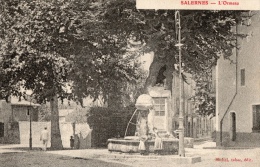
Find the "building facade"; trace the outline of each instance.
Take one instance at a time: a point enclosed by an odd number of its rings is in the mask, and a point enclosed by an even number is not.
[[[164,85],[151,87],[148,92],[153,99],[154,103],[154,125],[161,133],[165,132],[166,133],[170,133],[176,136],[179,135],[173,132],[179,128],[180,96],[179,97],[180,89],[180,84],[178,74],[174,73],[173,75],[172,90],[166,90]],[[196,84],[192,78],[192,76],[188,74],[185,74],[186,80],[182,85],[183,111],[184,123],[184,136],[194,138],[208,138],[212,136],[212,134],[215,130],[215,117],[206,116],[202,116],[196,113],[194,102],[190,99],[195,95],[195,88]]]
[[[182,94],[183,102],[182,106],[184,115],[184,136],[186,137],[199,138],[211,138],[212,134],[215,130],[215,117],[207,116],[202,116],[197,113],[196,112],[195,105],[192,99],[195,95],[196,84],[194,80],[192,79],[192,75],[185,73],[186,79],[183,83],[182,86]],[[178,74],[175,74],[173,78],[172,95],[173,120],[173,121],[172,125],[174,130],[178,129],[179,125],[179,117],[180,99],[179,101],[180,96],[179,95],[180,83]]]
[[[17,144],[21,143],[20,142],[19,121],[29,121],[36,122],[38,121],[38,110],[39,104],[35,104],[28,101],[22,100],[20,101],[16,98],[11,98],[9,102],[6,102],[6,100],[0,100],[0,143]]]
[[[238,34],[247,34],[246,38],[237,38],[237,49],[233,50],[233,54],[229,61],[222,58],[219,59],[216,69],[216,119],[217,141],[217,146],[234,147],[251,147],[260,146],[260,79],[260,25],[260,12],[257,11],[245,13],[245,19],[241,25],[237,25],[234,29]]]

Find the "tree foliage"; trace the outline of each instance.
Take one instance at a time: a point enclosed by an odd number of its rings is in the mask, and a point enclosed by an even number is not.
[[[243,11],[224,11],[186,10],[180,10],[181,30],[181,43],[185,45],[182,46],[182,62],[184,71],[191,74],[196,78],[197,86],[202,88],[196,91],[196,99],[204,98],[201,102],[196,101],[199,107],[200,113],[209,114],[214,112],[215,100],[208,95],[212,92],[203,88],[208,85],[211,80],[204,80],[202,74],[208,76],[210,69],[215,66],[218,58],[223,55],[226,59],[232,54],[232,50],[236,45],[236,38],[239,36],[243,36],[243,34],[237,34],[231,28],[243,20],[245,16]],[[171,90],[172,74],[174,70],[179,70],[174,67],[176,64],[178,68],[178,49],[175,45],[178,43],[177,38],[175,20],[175,10],[137,10],[135,7],[135,1],[131,0],[122,1],[118,0],[112,0],[106,2],[103,8],[104,11],[102,17],[110,26],[106,26],[109,28],[116,34],[123,34],[127,37],[141,43],[142,51],[147,52],[153,51],[155,54],[154,59],[150,67],[149,75],[145,84],[145,88],[157,85],[158,75],[161,69],[167,67],[163,73],[166,78],[166,88]]]
[[[61,98],[68,96],[64,90],[65,83],[72,83],[73,98],[80,100],[87,96],[91,96],[96,100],[101,94],[106,101],[112,92],[113,96],[121,94],[123,90],[122,86],[130,82],[134,82],[140,74],[138,71],[138,64],[133,62],[136,55],[132,52],[128,52],[127,39],[117,34],[112,34],[100,17],[101,13],[97,8],[102,1],[81,1],[75,0],[71,1],[65,0],[51,1],[5,1],[3,15],[1,15],[1,24],[3,28],[1,34],[1,54],[3,58],[3,75],[12,72],[13,78],[9,78],[13,86],[17,83],[27,89],[32,89],[40,101],[44,101],[50,92],[58,92]]]
[[[185,45],[182,47],[183,55],[184,70],[190,73],[199,72],[209,68],[216,64],[216,61],[221,53],[227,57],[231,55],[232,50],[235,46],[236,34],[230,30],[235,24],[242,20],[241,11],[195,11],[189,10],[187,11],[180,11],[181,17],[181,25],[182,43]],[[178,63],[178,48],[174,45],[178,42],[176,37],[175,14],[175,10],[137,10],[135,7],[135,2],[131,0],[123,1],[113,0],[107,2],[106,11],[104,15],[105,20],[113,26],[115,33],[120,33],[134,37],[138,41],[145,43],[144,47],[145,51],[153,51],[160,61],[168,61],[167,56],[171,56],[173,60],[171,63],[172,65]]]
[[[208,116],[213,117],[215,116],[216,106],[216,97],[215,92],[216,94],[215,82],[212,76],[212,69],[208,69],[208,70],[194,76],[193,78],[196,83],[195,94],[190,100],[193,102],[195,108],[195,112],[203,116]]]
[[[1,11],[0,20],[1,29],[0,34],[0,43],[1,69],[0,74],[3,79],[1,83],[1,95],[6,98],[10,95],[23,96],[26,92],[21,92],[21,88],[33,91],[34,96],[39,102],[50,101],[51,105],[52,137],[52,147],[61,148],[61,144],[58,120],[58,105],[57,96],[61,98],[71,98],[80,101],[86,96],[90,96],[95,99],[101,96],[107,101],[110,99],[116,99],[115,101],[120,102],[120,97],[126,90],[124,86],[136,80],[138,76],[137,68],[138,64],[133,62],[135,54],[127,54],[127,40],[123,38],[118,38],[116,34],[110,34],[107,30],[102,22],[97,16],[101,11],[97,10],[95,1],[65,0],[52,0],[40,1],[28,0],[15,1],[7,0],[2,3],[3,7]],[[68,83],[71,83],[72,92],[70,95],[65,89]],[[115,103],[114,105],[120,105]]]

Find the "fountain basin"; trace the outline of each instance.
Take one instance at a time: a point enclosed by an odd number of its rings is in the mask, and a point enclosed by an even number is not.
[[[127,139],[117,139],[119,138],[108,139],[108,150],[111,152],[133,153],[138,153],[140,152],[138,148],[139,144],[139,140],[136,138],[135,140],[134,136],[132,140],[131,137]],[[179,142],[179,140],[174,138],[162,138],[163,142],[163,149],[161,153],[165,155],[170,154],[174,154],[178,152]],[[146,146],[146,151],[150,153],[153,153],[154,151],[154,140],[152,139],[150,140],[148,140],[145,142]]]

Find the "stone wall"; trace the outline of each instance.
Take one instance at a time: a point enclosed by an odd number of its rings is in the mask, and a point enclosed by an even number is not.
[[[79,136],[79,147],[77,148],[90,148],[91,146],[91,130],[87,124],[76,124],[75,127],[75,132],[74,132],[72,123],[68,122],[62,122],[64,123],[60,123],[60,128],[62,143],[64,148],[69,148],[70,146],[70,136],[74,136],[74,134]],[[33,147],[37,147],[41,146],[40,135],[41,132],[46,126],[50,132],[51,127],[51,123],[49,122],[32,122],[32,145]],[[29,144],[30,125],[29,122],[21,121],[19,122],[20,132],[20,143],[25,145]],[[49,141],[48,146],[49,148],[51,144]],[[51,131],[50,134],[51,136]]]

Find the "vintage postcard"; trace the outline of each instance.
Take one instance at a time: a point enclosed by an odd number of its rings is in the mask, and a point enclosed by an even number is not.
[[[84,167],[88,166],[133,167],[224,167],[228,166],[255,167],[260,166],[260,0],[29,0],[0,0],[0,167]]]

